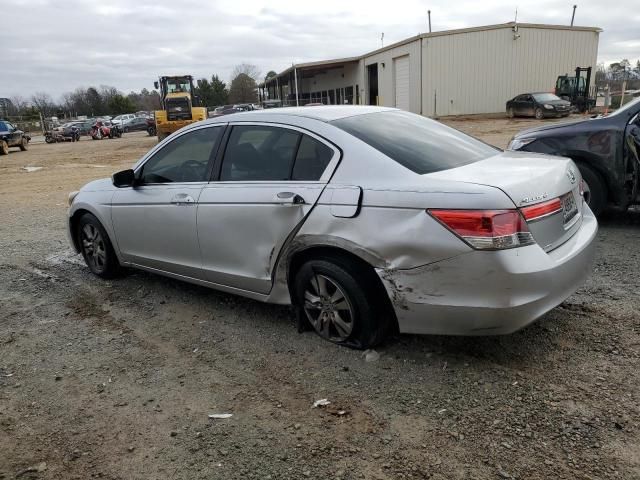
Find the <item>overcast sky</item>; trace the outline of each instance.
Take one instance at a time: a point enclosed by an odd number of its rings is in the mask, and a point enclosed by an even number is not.
[[[263,75],[271,69],[281,71],[292,63],[358,55],[380,47],[380,33],[384,32],[386,45],[427,30],[427,9],[432,11],[433,31],[510,22],[518,7],[518,22],[569,24],[574,1],[520,0],[513,2],[493,0],[427,0],[352,1],[340,0],[306,1],[200,0],[1,0],[3,22],[0,31],[0,97],[19,95],[29,97],[34,91],[48,91],[57,101],[61,94],[81,86],[111,85],[125,92],[152,87],[154,79],[161,74],[192,74],[198,78],[216,73],[228,82],[233,66],[240,63],[255,64]],[[637,0],[577,1],[576,25],[601,27],[598,61],[607,63],[628,57],[633,63],[640,57],[640,12]]]

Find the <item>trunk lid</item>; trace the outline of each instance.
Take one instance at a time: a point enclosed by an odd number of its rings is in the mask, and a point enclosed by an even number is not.
[[[453,169],[427,174],[431,178],[436,178],[490,186],[500,189],[509,197],[518,209],[559,199],[560,207],[555,212],[527,221],[529,228],[537,243],[546,251],[552,250],[566,241],[579,229],[582,217],[583,203],[580,193],[580,183],[581,177],[578,169],[570,159],[526,152],[504,152],[487,159]]]

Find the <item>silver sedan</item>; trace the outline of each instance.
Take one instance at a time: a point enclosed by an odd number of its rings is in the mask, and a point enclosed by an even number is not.
[[[582,284],[591,269],[597,222],[583,198],[579,171],[570,159],[518,152],[504,152],[432,120],[399,110],[377,107],[328,107],[275,109],[235,114],[197,123],[180,130],[148,152],[132,168],[88,184],[71,194],[68,227],[74,249],[82,254],[90,270],[100,277],[113,277],[121,266],[133,267],[271,303],[295,305],[300,325],[310,327],[327,340],[360,348],[372,347],[394,333],[483,335],[509,333],[522,328],[562,302]]]

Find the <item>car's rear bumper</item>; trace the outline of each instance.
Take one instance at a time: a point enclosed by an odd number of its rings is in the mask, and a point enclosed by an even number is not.
[[[527,325],[558,305],[580,287],[590,272],[595,249],[595,238],[598,228],[596,219],[592,212],[585,206],[581,228],[564,244],[548,253],[536,245],[500,251],[474,251],[421,267],[407,270],[377,270],[391,298],[397,317],[400,331],[404,333],[462,335],[486,335],[511,333]]]

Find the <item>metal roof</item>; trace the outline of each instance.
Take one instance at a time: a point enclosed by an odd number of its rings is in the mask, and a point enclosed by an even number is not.
[[[358,56],[294,64],[268,80],[269,83],[277,77],[285,76],[295,69],[303,70],[318,67],[329,67],[343,65],[347,63],[354,63],[373,55],[425,38],[429,38],[442,36],[463,34],[484,31],[511,28],[517,25],[518,28],[583,31],[591,31],[595,33],[599,33],[603,30],[598,27],[562,25],[519,23],[512,22],[507,23],[440,31],[427,33],[421,33],[389,45]],[[262,86],[268,81],[264,81],[258,86]]]

